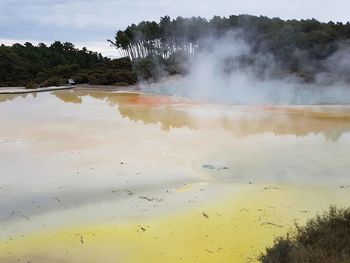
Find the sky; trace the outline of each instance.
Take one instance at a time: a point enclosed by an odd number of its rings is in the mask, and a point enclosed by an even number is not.
[[[226,16],[243,14],[260,15],[271,17],[279,17],[283,19],[300,19],[315,18],[323,22],[334,21],[346,22],[350,20],[350,0],[344,0],[211,0],[178,0],[174,1],[168,0],[0,0],[0,43],[8,44],[30,42],[34,44],[41,42],[50,43],[56,40],[72,42],[78,47],[86,46],[90,50],[100,52],[105,56],[114,57],[118,55],[116,50],[107,43],[108,38],[113,39],[116,31],[133,23],[137,23],[143,20],[150,20],[159,21],[161,16],[169,15],[173,18],[180,16],[188,17],[199,16],[210,18],[214,15]]]

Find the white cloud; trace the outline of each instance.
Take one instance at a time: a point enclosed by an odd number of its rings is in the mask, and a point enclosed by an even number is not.
[[[100,53],[104,56],[112,58],[115,58],[119,56],[118,52],[115,48],[111,47],[107,41],[85,41],[83,42],[76,42],[74,43],[75,47],[80,49],[84,47],[85,47],[89,50]],[[49,45],[53,42],[47,41],[41,41],[33,39],[0,39],[0,43],[10,46],[16,43],[24,44],[25,42],[29,42],[33,44],[33,45],[37,45],[42,42],[43,43],[47,45]]]

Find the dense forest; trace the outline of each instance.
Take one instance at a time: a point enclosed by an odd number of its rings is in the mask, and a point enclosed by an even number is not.
[[[78,83],[105,84],[132,84],[136,82],[136,76],[133,72],[131,62],[128,58],[113,60],[104,57],[100,54],[90,51],[85,48],[80,50],[75,48],[72,43],[62,43],[57,41],[48,46],[41,44],[34,46],[28,42],[23,45],[17,44],[10,46],[0,45],[0,86],[24,86],[29,87],[50,86],[66,84],[69,78],[73,78]]]
[[[333,55],[341,48],[347,50],[350,54],[350,23],[337,23],[331,22],[323,23],[314,19],[302,20],[284,20],[277,18],[260,17],[248,15],[232,15],[228,17],[215,16],[210,20],[199,17],[185,18],[179,17],[172,20],[167,16],[161,18],[159,23],[155,22],[143,21],[137,25],[133,24],[122,30],[117,31],[114,40],[108,41],[117,48],[122,56],[127,56],[132,60],[154,57],[165,59],[177,53],[191,55],[210,48],[215,40],[221,39],[229,32],[236,32],[236,35],[250,45],[251,53],[234,59],[238,60],[240,68],[260,64],[257,74],[267,67],[260,57],[272,57],[278,71],[271,74],[282,75],[294,74],[306,81],[313,81],[316,74],[322,72],[329,73],[330,69],[324,62]],[[350,63],[345,65],[341,70],[347,72],[331,72],[341,75],[349,80]],[[235,64],[228,54],[225,67]],[[234,40],[230,43],[234,46]]]
[[[156,78],[160,75],[160,69],[159,65],[162,65],[162,72],[177,74],[180,73],[180,65],[185,59],[172,56],[157,62],[157,58],[147,59],[143,59],[132,62],[128,57],[124,57],[116,59],[109,59],[95,52],[89,51],[85,48],[81,49],[76,49],[72,43],[62,43],[57,41],[48,46],[42,43],[35,46],[28,42],[23,45],[17,44],[10,46],[0,45],[0,87],[23,86],[31,88],[50,86],[55,86],[67,84],[68,79],[72,78],[77,84],[82,83],[88,83],[94,85],[117,85],[122,86],[135,84],[139,78],[145,79]]]
[[[223,38],[230,32],[235,32],[235,36],[249,44],[250,49],[249,53],[233,56],[228,53],[222,62],[223,68],[226,72],[239,68],[253,68],[257,76],[265,76],[268,68],[270,76],[277,78],[290,75],[294,75],[306,82],[313,82],[319,73],[323,73],[327,78],[340,79],[350,82],[350,63],[348,58],[350,53],[350,24],[329,22],[325,24],[314,19],[302,20],[284,20],[277,18],[260,17],[247,15],[232,16],[226,17],[215,16],[209,20],[199,17],[185,18],[179,17],[172,19],[167,16],[161,18],[159,22],[149,21],[143,21],[137,25],[133,24],[122,30],[117,31],[114,40],[108,40],[111,45],[115,47],[121,58],[117,59],[105,58],[100,54],[83,49],[78,49],[71,43],[57,41],[48,46],[41,44],[35,46],[30,43],[0,46],[0,86],[22,86],[31,87],[59,85],[67,82],[68,78],[72,78],[78,83],[85,83],[107,85],[128,85],[136,83],[140,79],[156,79],[162,76],[172,74],[185,74],[190,70],[188,66],[191,59],[202,54],[214,46],[213,42]],[[235,40],[231,42],[226,42],[225,46],[236,45]],[[275,66],[271,69],[271,57]],[[331,64],[329,58],[334,58]]]
[[[208,37],[221,38],[228,30],[240,30],[244,32],[245,39],[252,43],[253,47],[256,52],[272,52],[276,55],[289,54],[296,48],[309,51],[311,57],[318,58],[323,58],[333,52],[337,41],[350,39],[350,23],[322,23],[314,19],[302,20],[283,20],[279,18],[270,18],[262,16],[241,15],[237,16],[233,15],[228,17],[215,16],[210,20],[199,17],[186,18],[178,17],[172,20],[169,16],[162,17],[159,23],[155,22],[143,21],[137,25],[133,24],[127,27],[124,31],[120,30],[116,33],[114,41],[107,40],[112,44],[118,48],[121,56],[128,56],[132,59],[143,58],[153,55],[157,55],[167,58],[169,55],[179,51],[191,54],[200,48]]]

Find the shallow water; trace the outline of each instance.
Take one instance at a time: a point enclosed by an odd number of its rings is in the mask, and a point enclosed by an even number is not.
[[[279,235],[285,234],[296,221],[301,223],[332,205],[348,206],[350,194],[350,106],[241,106],[206,104],[177,97],[137,93],[115,93],[99,91],[58,91],[31,95],[0,95],[0,214],[0,262],[133,262],[255,262],[258,255]]]

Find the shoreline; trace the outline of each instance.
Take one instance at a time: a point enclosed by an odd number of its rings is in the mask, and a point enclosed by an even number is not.
[[[59,87],[52,87],[33,89],[26,89],[22,87],[12,87],[0,88],[0,95],[4,94],[22,94],[31,93],[46,92],[50,91],[63,90],[72,89],[75,87],[73,86],[61,86]]]
[[[58,86],[42,88],[32,89],[27,89],[24,87],[0,87],[0,95],[19,94],[27,94],[32,93],[47,92],[51,91],[68,90],[83,90],[104,91],[136,91],[140,91],[141,89],[139,84],[135,85],[123,86],[101,85],[77,84],[79,85],[69,86]]]
[[[94,85],[86,83],[78,84],[70,86],[55,86],[33,89],[27,89],[24,87],[0,87],[0,95],[5,94],[21,94],[32,93],[52,91],[61,90],[71,89],[76,90],[85,90],[108,91],[140,91],[142,86],[151,86],[164,84],[165,82],[170,81],[178,80],[180,76],[174,76],[165,78],[152,82],[142,82],[142,81],[132,85],[121,86],[107,85]]]

